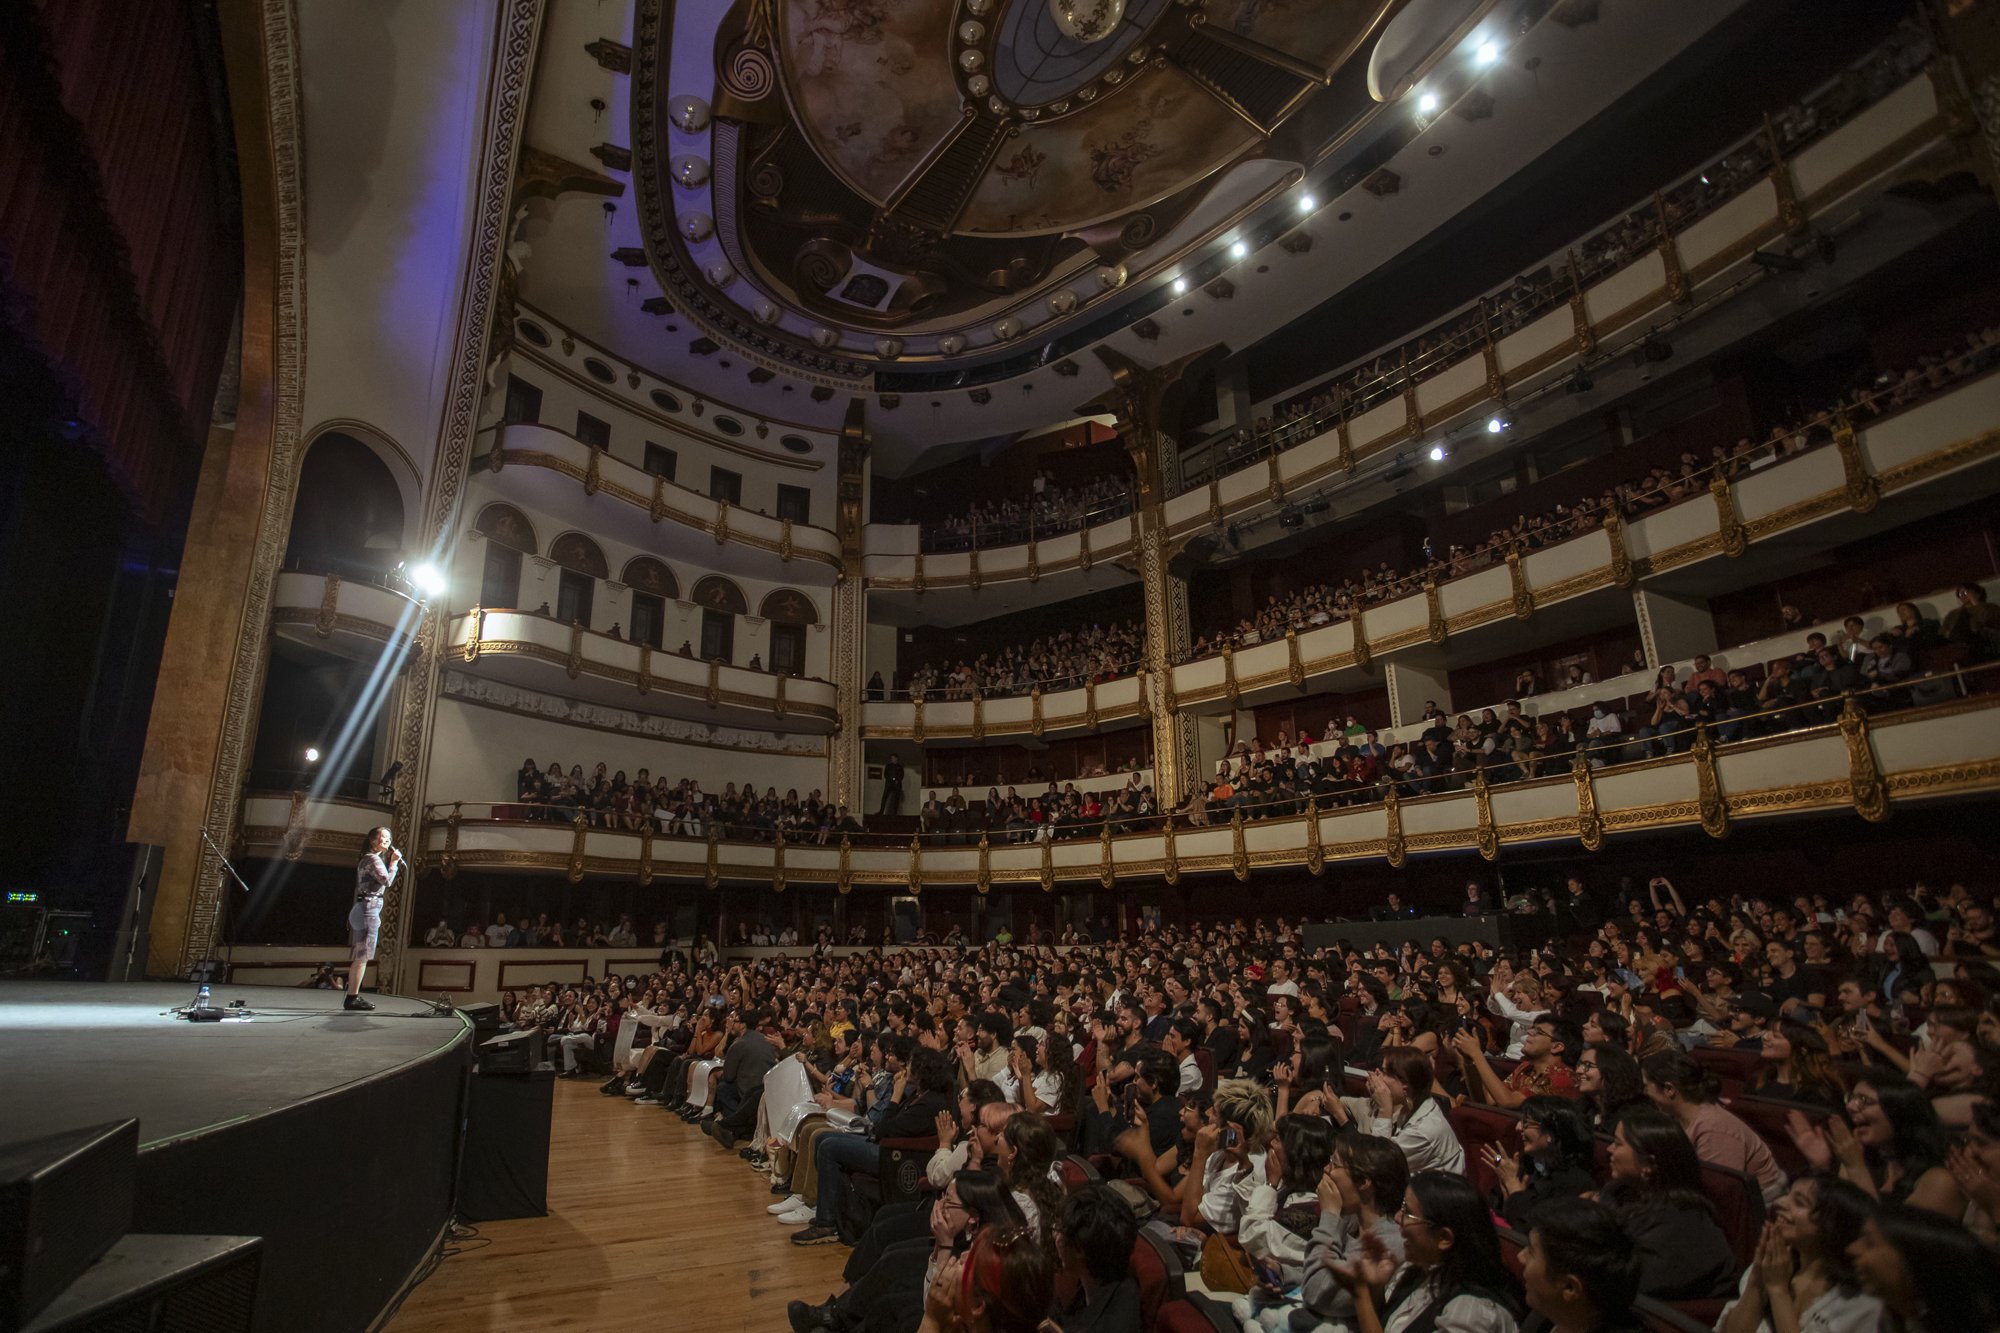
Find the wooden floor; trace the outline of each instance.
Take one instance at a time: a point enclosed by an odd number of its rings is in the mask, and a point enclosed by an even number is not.
[[[787,1329],[785,1306],[793,1298],[819,1302],[841,1287],[840,1271],[849,1251],[837,1245],[804,1249],[788,1243],[793,1229],[769,1217],[769,1181],[671,1113],[601,1096],[594,1082],[558,1080],[555,1090],[548,1214],[546,1218],[485,1223],[464,1251],[448,1258],[408,1299],[389,1327],[390,1333],[475,1330],[672,1330],[691,1332]]]

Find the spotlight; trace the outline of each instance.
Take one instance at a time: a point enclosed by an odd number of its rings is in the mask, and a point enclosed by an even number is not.
[[[1435,113],[1441,104],[1439,96],[1434,92],[1427,92],[1420,94],[1417,104],[1417,109],[1421,114],[1428,115]]]
[[[1233,259],[1240,261],[1248,256],[1249,249],[1246,243],[1239,240],[1230,247],[1230,254]]]
[[[1444,461],[1447,455],[1445,449],[1442,444],[1435,444],[1429,449],[1428,454],[1429,460],[1435,463]]]
[[[444,574],[434,563],[424,562],[411,571],[410,577],[413,584],[426,598],[435,597],[443,593],[448,585]]]
[[[1500,54],[1500,48],[1497,41],[1488,40],[1481,43],[1477,48],[1475,54],[1475,63],[1481,67],[1490,67],[1498,61]]]
[[[1317,206],[1317,201],[1311,193],[1302,193],[1298,199],[1298,211],[1302,214],[1310,214]]]
[[[1490,417],[1486,425],[1487,434],[1498,435],[1511,428],[1513,421],[1510,415],[1505,413],[1501,413]]]
[[[1173,293],[1177,296],[1184,295],[1188,289],[1188,281],[1183,277],[1177,277],[1173,280],[1172,288]]]
[[[304,752],[305,761],[309,764],[315,764],[319,761],[321,754],[319,750],[315,747],[308,747]]]

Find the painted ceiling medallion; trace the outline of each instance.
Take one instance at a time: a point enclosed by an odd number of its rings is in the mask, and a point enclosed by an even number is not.
[[[877,338],[874,344],[877,355],[886,360],[893,360],[901,355],[904,346],[903,339],[890,337]]]
[[[836,330],[827,326],[822,325],[814,327],[811,333],[811,338],[814,344],[823,349],[832,348],[838,341],[839,335]]]
[[[1125,0],[1047,0],[1049,11],[1059,29],[1072,40],[1085,43],[1095,43],[1111,35],[1123,18],[1126,10]]]
[[[710,175],[710,166],[706,159],[693,155],[676,155],[669,163],[669,171],[676,182],[686,188],[696,188],[706,183]]]
[[[946,355],[956,355],[964,350],[967,344],[967,340],[963,335],[954,333],[941,336],[938,341],[938,345],[940,352]]]
[[[679,225],[682,235],[691,242],[700,242],[712,234],[714,229],[713,219],[706,213],[693,212],[679,215]]]
[[[732,266],[723,260],[716,260],[707,265],[704,272],[709,282],[718,289],[725,288],[731,284],[737,276]]]
[[[993,327],[993,333],[997,340],[1004,342],[1011,341],[1020,335],[1024,326],[1018,318],[1010,316],[997,321]]]
[[[767,297],[757,301],[751,308],[752,315],[759,323],[767,325],[775,323],[781,315],[781,308]]]

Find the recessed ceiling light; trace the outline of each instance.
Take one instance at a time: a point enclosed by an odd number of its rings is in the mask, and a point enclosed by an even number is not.
[[[1431,462],[1443,462],[1446,456],[1446,451],[1442,445],[1433,445],[1430,449],[1428,455]]]
[[[1229,248],[1232,259],[1241,260],[1246,258],[1249,252],[1247,244],[1241,241],[1237,241]]]
[[[1440,105],[1440,100],[1437,94],[1433,92],[1424,92],[1419,97],[1417,105],[1420,113],[1428,115],[1437,111]]]
[[[1492,66],[1499,59],[1500,49],[1498,41],[1488,40],[1481,43],[1477,48],[1475,54],[1475,62],[1482,67]]]
[[[1304,193],[1299,196],[1298,203],[1298,211],[1303,214],[1312,212],[1317,206],[1317,201],[1311,193]]]
[[[1184,295],[1188,289],[1188,281],[1183,277],[1177,277],[1173,280],[1172,289],[1175,295]]]

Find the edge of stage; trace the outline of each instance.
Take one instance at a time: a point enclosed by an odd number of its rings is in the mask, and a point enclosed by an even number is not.
[[[472,1061],[471,1024],[464,1016],[404,997],[371,994],[375,1012],[345,1012],[341,992],[253,986],[214,985],[210,1002],[222,1008],[240,1000],[254,1016],[198,1025],[171,1016],[196,993],[191,982],[122,984],[0,981],[0,1116],[8,1142],[125,1118],[139,1119],[141,1145],[132,1233],[259,1235],[264,1242],[257,1308],[258,1328],[350,1330],[372,1327],[434,1254],[451,1215]]]

